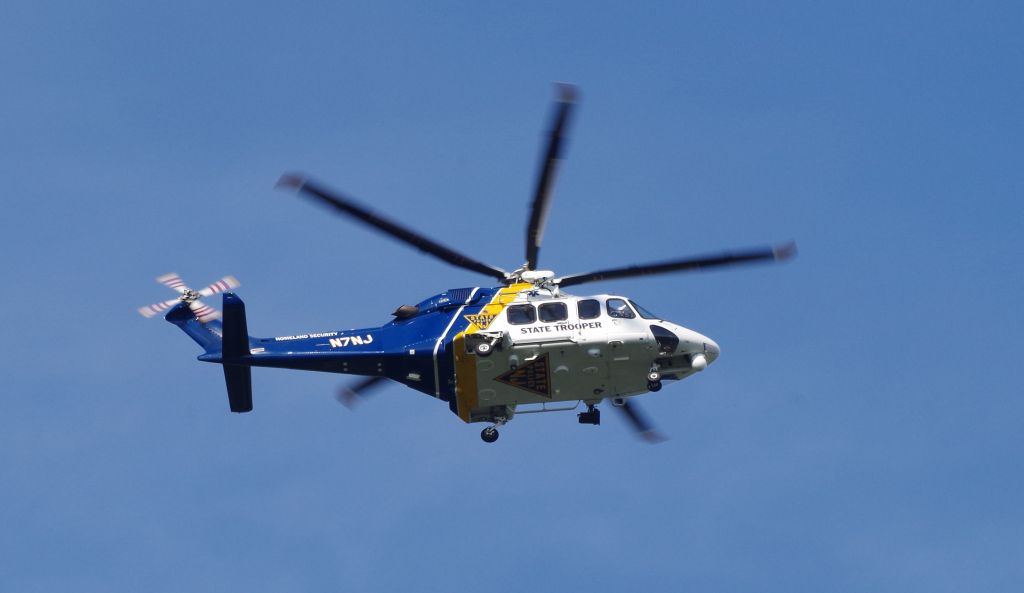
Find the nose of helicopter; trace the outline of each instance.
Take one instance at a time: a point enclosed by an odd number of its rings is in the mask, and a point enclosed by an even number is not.
[[[693,370],[701,371],[720,357],[720,348],[717,342],[706,336],[695,331],[679,326],[674,326],[674,331],[682,340],[679,346],[678,354],[686,355]]]
[[[720,356],[720,349],[717,343],[709,338],[703,337],[704,348],[708,363],[714,362]]]

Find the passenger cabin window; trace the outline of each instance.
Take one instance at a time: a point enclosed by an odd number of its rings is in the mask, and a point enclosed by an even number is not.
[[[600,315],[601,309],[600,302],[595,299],[584,299],[577,302],[579,320],[597,319]]]
[[[536,322],[536,311],[533,305],[525,304],[508,306],[507,313],[508,322],[513,325],[524,325]]]
[[[542,322],[554,322],[567,320],[568,316],[566,304],[561,302],[554,302],[552,303],[546,303],[542,304],[538,307],[539,317]]]
[[[633,319],[636,316],[625,300],[617,298],[612,298],[607,300],[607,311],[609,316],[615,318]]]

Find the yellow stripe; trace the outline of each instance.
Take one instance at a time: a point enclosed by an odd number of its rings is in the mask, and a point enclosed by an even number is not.
[[[453,346],[455,354],[456,395],[458,407],[458,415],[465,422],[470,422],[470,411],[478,405],[478,390],[476,364],[476,354],[467,352],[465,346],[466,336],[476,333],[481,330],[476,324],[470,323],[466,329],[455,336],[453,340]],[[526,283],[519,283],[501,289],[478,314],[497,317],[509,303],[513,302],[519,293],[524,290],[531,289],[533,285]]]

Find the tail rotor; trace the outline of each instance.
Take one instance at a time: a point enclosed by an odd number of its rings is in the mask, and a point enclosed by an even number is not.
[[[144,317],[149,318],[161,313],[180,303],[186,303],[202,324],[221,317],[220,311],[201,302],[200,297],[207,297],[239,287],[240,283],[232,276],[226,276],[215,282],[197,291],[189,288],[176,273],[169,273],[157,278],[156,281],[180,293],[178,298],[139,308],[138,312]]]

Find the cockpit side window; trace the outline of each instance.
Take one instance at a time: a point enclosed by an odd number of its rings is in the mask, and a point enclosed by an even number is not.
[[[610,298],[607,302],[607,312],[610,317],[617,318],[631,319],[635,318],[635,314],[626,302],[625,300],[618,298]]]
[[[555,302],[542,304],[538,307],[539,313],[539,317],[542,322],[554,322],[567,320],[568,316],[566,304],[561,302]]]
[[[577,302],[579,320],[584,320],[595,319],[599,317],[601,312],[601,306],[599,301],[595,299],[584,299]]]
[[[507,308],[507,314],[508,322],[513,325],[524,325],[536,322],[536,310],[533,305],[525,304],[513,305]]]
[[[629,302],[642,318],[647,319],[662,319],[662,318],[652,313],[636,303],[635,301],[630,300]]]

